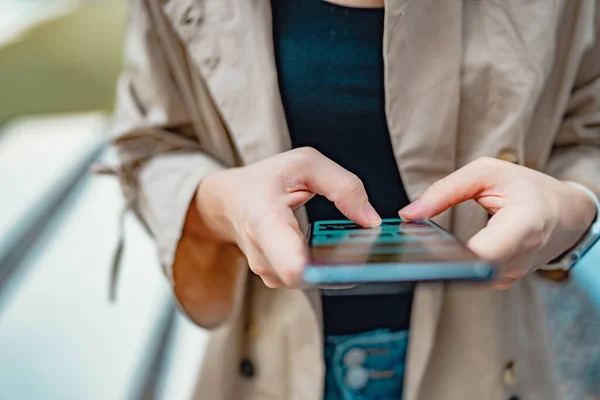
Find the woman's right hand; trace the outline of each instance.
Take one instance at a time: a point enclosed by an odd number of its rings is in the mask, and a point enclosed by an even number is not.
[[[269,158],[248,166],[220,171],[206,178],[199,187],[196,197],[196,206],[203,222],[219,239],[236,243],[246,256],[252,271],[261,277],[267,286],[272,288],[283,287],[297,288],[302,284],[302,271],[306,261],[305,240],[293,212],[317,194],[327,197],[346,217],[363,226],[378,226],[382,220],[370,204],[361,180],[356,176],[311,148],[299,148]]]

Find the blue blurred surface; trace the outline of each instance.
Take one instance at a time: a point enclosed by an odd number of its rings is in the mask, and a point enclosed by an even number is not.
[[[577,283],[589,297],[595,305],[600,314],[600,242],[598,242],[582,259],[573,271],[573,278]]]

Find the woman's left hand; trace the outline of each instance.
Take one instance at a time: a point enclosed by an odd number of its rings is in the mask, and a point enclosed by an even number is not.
[[[472,237],[467,245],[479,256],[504,266],[501,280],[496,284],[500,288],[507,288],[517,280],[536,270],[576,244],[589,228],[595,217],[596,207],[591,197],[580,189],[532,169],[491,158],[480,158],[435,183],[414,202],[398,212],[401,217],[408,220],[428,219],[459,203],[473,199],[493,215],[486,227]]]

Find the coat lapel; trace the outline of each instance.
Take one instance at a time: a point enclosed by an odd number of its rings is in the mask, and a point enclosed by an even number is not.
[[[270,1],[218,0],[181,0],[165,4],[165,11],[182,41],[187,44],[194,71],[201,75],[213,102],[216,106],[231,138],[241,164],[248,164],[290,149],[291,144],[281,100],[279,93],[273,46]]]
[[[387,0],[386,5],[384,52],[386,83],[386,112],[391,138],[398,167],[409,197],[413,200],[435,181],[452,172],[456,167],[456,153],[458,118],[460,98],[460,79],[462,36],[462,2],[458,0],[439,1],[433,0]],[[444,285],[439,283],[417,285],[413,306],[404,399],[417,400],[434,345],[444,292]],[[447,212],[435,219],[441,225],[450,229],[451,213]]]
[[[214,85],[219,87],[217,96],[221,96],[224,101],[221,107],[226,121],[231,124],[230,130],[234,136],[243,161],[250,163],[291,149],[291,142],[284,111],[279,91],[272,36],[272,21],[270,1],[240,1],[228,0],[234,2],[241,15],[248,15],[248,19],[238,17],[225,33],[227,39],[220,39],[229,44],[223,46],[234,60],[224,67],[219,79],[215,79]],[[231,85],[231,79],[235,79],[236,85]],[[240,95],[240,93],[251,94],[251,99],[246,95]],[[249,28],[253,29],[253,34],[248,34]]]

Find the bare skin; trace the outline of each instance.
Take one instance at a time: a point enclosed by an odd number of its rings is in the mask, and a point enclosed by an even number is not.
[[[322,0],[330,3],[343,6],[357,8],[384,8],[384,0]]]
[[[498,284],[499,288],[507,288],[517,280],[535,271],[577,243],[591,225],[596,215],[596,207],[592,198],[583,191],[540,172],[521,166],[491,158],[480,158],[435,183],[418,199],[399,213],[401,217],[408,219],[428,219],[453,206],[468,200],[474,200],[493,215],[486,227],[471,238],[468,245],[477,255],[505,266],[503,281]]]
[[[381,220],[368,202],[368,197],[360,180],[354,175],[328,159],[314,149],[302,148],[283,153],[248,166],[221,171],[209,176],[200,186],[188,217],[182,243],[188,243],[187,237],[194,236],[237,245],[246,256],[251,270],[262,278],[266,285],[272,288],[298,288],[301,284],[301,277],[306,255],[305,242],[293,212],[317,194],[325,195],[350,219],[364,226],[377,226]],[[540,172],[492,158],[482,158],[473,162],[434,184],[416,201],[398,213],[405,219],[423,219],[432,217],[457,204],[472,199],[476,201],[493,215],[487,226],[470,240],[469,247],[481,257],[507,265],[506,276],[501,286],[506,287],[535,270],[575,244],[590,226],[596,214],[595,203],[585,192]],[[178,279],[188,285],[193,284],[193,274],[180,271],[194,271],[193,258],[186,262],[185,257],[176,260],[175,268]]]
[[[218,172],[203,182],[196,197],[196,206],[204,223],[219,240],[235,243],[244,253],[248,259],[251,270],[262,278],[266,285],[272,288],[283,287],[296,288],[300,286],[302,270],[305,264],[306,254],[304,238],[293,212],[317,194],[327,197],[348,218],[363,226],[375,226],[381,224],[381,219],[368,201],[368,196],[359,178],[311,148],[301,148],[277,155],[249,166]]]

